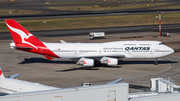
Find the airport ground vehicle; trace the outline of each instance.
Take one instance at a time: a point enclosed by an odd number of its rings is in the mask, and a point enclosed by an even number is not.
[[[104,32],[90,32],[89,37],[90,41],[91,40],[95,38],[104,38],[105,34]]]
[[[162,42],[158,41],[119,41],[100,43],[68,43],[64,41],[60,41],[64,43],[48,43],[42,42],[33,35],[17,22],[15,20],[11,19],[5,19],[6,23],[8,27],[14,41],[14,42],[10,44],[11,48],[23,51],[39,54],[43,55],[48,59],[70,59],[74,61],[78,64],[85,66],[92,66],[104,64],[108,66],[113,66],[118,65],[118,59],[122,59],[126,58],[126,59],[130,58],[139,59],[155,59],[155,60],[154,64],[158,64],[157,58],[158,58],[170,55],[170,54],[175,53],[173,49],[163,44]]]
[[[166,32],[162,32],[161,35],[162,36],[166,37],[170,37],[170,33]]]

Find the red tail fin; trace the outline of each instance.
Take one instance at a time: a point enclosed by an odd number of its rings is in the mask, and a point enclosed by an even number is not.
[[[41,43],[41,41],[39,40],[34,36],[27,30],[17,22],[13,19],[5,19],[5,21],[8,27],[12,37],[15,43],[16,44],[21,43],[25,43],[33,46],[32,43]]]
[[[0,67],[0,78],[5,78],[1,69]]]
[[[34,36],[27,30],[17,22],[13,19],[5,19],[5,21],[8,27],[13,39],[15,44],[12,44],[13,47],[19,50],[35,53],[49,56],[54,57],[60,57],[58,56],[45,46],[45,44],[39,40]],[[44,51],[45,49],[46,51],[46,52]]]

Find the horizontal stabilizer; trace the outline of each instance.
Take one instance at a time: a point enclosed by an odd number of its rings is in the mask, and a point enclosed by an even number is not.
[[[19,74],[16,74],[6,77],[7,78],[15,79],[16,78],[21,75]]]
[[[49,56],[44,56],[49,60],[55,59]]]
[[[120,82],[124,79],[121,78],[112,82],[106,84],[115,84]]]
[[[17,48],[22,49],[33,49],[33,47],[13,47],[17,49]]]

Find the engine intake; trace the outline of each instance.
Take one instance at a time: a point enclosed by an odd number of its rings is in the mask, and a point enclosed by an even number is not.
[[[107,64],[109,66],[113,66],[118,65],[118,59],[114,58],[104,57],[100,60],[102,64]]]

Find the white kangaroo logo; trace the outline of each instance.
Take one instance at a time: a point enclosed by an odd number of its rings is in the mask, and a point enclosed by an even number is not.
[[[28,33],[28,36],[26,33],[19,29],[14,28],[10,26],[6,23],[9,28],[13,31],[21,36],[22,42],[23,43],[29,44],[30,45],[36,48],[37,50],[37,47],[30,43],[24,40],[24,39],[28,39],[29,37],[34,36],[32,34]]]
[[[28,33],[28,35],[23,39],[27,39],[26,40],[31,36],[34,36],[30,33]]]

